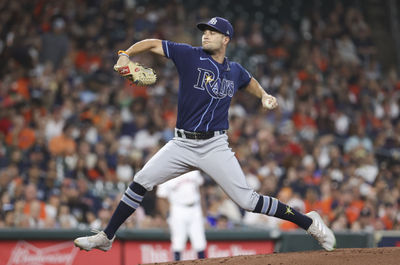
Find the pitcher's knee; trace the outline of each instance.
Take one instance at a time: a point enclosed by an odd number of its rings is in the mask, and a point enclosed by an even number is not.
[[[259,199],[259,194],[253,191],[250,195],[241,197],[240,200],[237,200],[236,203],[242,208],[247,211],[252,211],[254,210]]]
[[[151,179],[149,175],[150,174],[146,174],[146,171],[142,169],[143,170],[138,171],[135,175],[133,181],[140,184],[141,185],[147,190],[150,191],[152,190],[155,184],[151,183],[150,180]]]
[[[240,202],[238,205],[242,208],[247,211],[253,211],[254,209],[254,207],[251,201],[247,201],[245,202]]]

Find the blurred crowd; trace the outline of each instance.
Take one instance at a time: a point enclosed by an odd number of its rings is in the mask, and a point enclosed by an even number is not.
[[[400,229],[400,124],[399,120],[400,80],[395,68],[383,69],[377,58],[377,49],[371,36],[371,29],[359,8],[336,1],[324,12],[315,5],[292,4],[289,14],[280,15],[283,8],[276,0],[272,6],[256,0],[246,4],[254,9],[247,11],[225,1],[211,8],[212,1],[186,1],[82,0],[61,1],[31,0],[0,0],[0,9],[0,146],[0,227],[49,228],[101,228],[106,225],[123,192],[146,161],[172,137],[175,124],[178,81],[177,73],[171,61],[148,54],[138,56],[134,59],[155,69],[160,80],[153,87],[141,87],[130,84],[113,72],[112,67],[117,59],[117,51],[145,38],[157,38],[200,45],[200,33],[194,25],[215,16],[226,16],[234,25],[235,35],[229,46],[228,56],[244,65],[269,93],[278,98],[279,110],[264,112],[258,99],[241,91],[234,97],[230,111],[230,144],[241,164],[249,185],[262,194],[274,196],[302,212],[318,210],[334,230],[383,230]],[[252,226],[288,230],[297,227],[274,218],[245,212],[233,203],[207,175],[203,188],[208,228],[230,228],[240,226]],[[166,227],[166,222],[160,217],[154,190],[147,193],[142,205],[123,225],[129,228]],[[237,12],[248,12],[236,17]]]

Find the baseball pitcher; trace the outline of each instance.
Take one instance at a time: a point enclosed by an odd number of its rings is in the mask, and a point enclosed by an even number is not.
[[[264,108],[271,110],[277,107],[277,102],[275,97],[267,93],[260,85],[257,80],[238,63],[229,60],[225,55],[227,47],[233,36],[233,27],[229,21],[220,17],[214,17],[207,22],[196,24],[202,32],[202,47],[193,47],[187,44],[175,43],[167,40],[147,39],[136,43],[126,50],[119,53],[119,57],[115,68],[121,75],[129,78],[134,82],[140,82],[140,77],[145,76],[144,80],[154,80],[152,69],[143,69],[137,66],[130,67],[130,57],[145,52],[149,52],[166,57],[172,60],[177,69],[179,76],[178,110],[175,137],[156,153],[134,177],[133,181],[125,192],[109,223],[105,230],[91,236],[77,238],[74,242],[77,247],[88,251],[95,248],[105,251],[110,249],[117,230],[120,226],[139,206],[146,192],[153,189],[157,185],[193,170],[200,169],[213,178],[234,202],[247,211],[264,214],[293,222],[305,230],[317,240],[324,249],[330,251],[334,249],[336,240],[332,231],[327,227],[318,213],[314,212],[303,214],[284,204],[275,198],[257,193],[247,185],[244,174],[237,160],[229,146],[226,132],[228,128],[228,109],[232,98],[238,90],[245,90],[259,98]],[[131,75],[127,76],[131,72],[140,73],[135,76]]]

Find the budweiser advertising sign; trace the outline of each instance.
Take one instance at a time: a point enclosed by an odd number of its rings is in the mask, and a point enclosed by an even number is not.
[[[37,264],[59,264],[72,265],[75,258],[79,250],[76,248],[71,248],[71,243],[67,242],[56,244],[51,245],[47,247],[39,248],[25,241],[19,241],[16,245],[12,251],[9,259],[7,265]]]
[[[128,264],[130,265],[172,261],[173,259],[170,247],[170,242],[164,241],[114,241],[112,249],[106,252],[95,250],[89,252],[81,251],[73,245],[72,241],[37,241],[0,241],[0,265],[79,265],[98,264],[117,265]],[[272,253],[274,248],[274,241],[260,240],[262,241],[214,241],[208,242],[207,251],[208,258]],[[188,245],[182,256],[184,260],[196,259],[196,252],[192,251],[189,244]]]
[[[98,250],[90,251],[92,252],[81,251],[73,245],[72,241],[0,241],[0,265],[76,265],[99,264],[121,264],[121,246],[120,242],[115,242],[112,250],[106,253]]]

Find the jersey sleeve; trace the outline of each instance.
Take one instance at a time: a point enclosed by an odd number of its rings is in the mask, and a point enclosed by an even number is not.
[[[195,49],[191,46],[187,44],[180,43],[176,43],[171,41],[163,40],[162,43],[163,50],[166,57],[173,60],[176,63],[181,61],[186,58],[187,59],[191,52]]]
[[[239,71],[239,79],[238,84],[239,84],[238,88],[241,89],[247,86],[249,83],[252,77],[250,73],[243,67],[239,64],[237,64]]]
[[[162,45],[164,52],[165,56],[173,61],[175,65],[177,70],[180,74],[186,70],[191,63],[195,49],[191,46],[187,44],[177,43],[171,41],[163,40]]]

